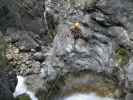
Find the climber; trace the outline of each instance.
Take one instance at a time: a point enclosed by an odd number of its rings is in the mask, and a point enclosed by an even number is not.
[[[80,24],[79,22],[75,22],[71,27],[71,30],[70,28],[72,35],[73,35],[75,40],[76,40],[81,37],[81,33]]]
[[[80,29],[80,24],[77,20],[77,22],[75,22],[71,28],[76,29]]]
[[[71,26],[70,31],[71,29],[71,34],[72,34],[75,40],[80,39],[82,39],[87,42],[89,40],[87,38],[83,36],[80,23],[78,20],[77,22],[76,22]]]

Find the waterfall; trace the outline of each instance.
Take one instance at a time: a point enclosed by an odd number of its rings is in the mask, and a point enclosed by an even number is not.
[[[38,100],[34,93],[33,92],[28,90],[26,85],[25,82],[25,77],[21,76],[17,76],[18,81],[14,94],[13,92],[14,97],[21,96],[19,95],[27,94],[31,99],[32,100]]]

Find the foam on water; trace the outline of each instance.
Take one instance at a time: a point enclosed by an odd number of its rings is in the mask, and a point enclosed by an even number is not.
[[[14,94],[13,92],[14,97],[16,97],[23,94],[26,94],[30,96],[31,100],[38,100],[38,99],[34,94],[33,92],[28,90],[26,85],[25,82],[26,79],[22,76],[17,76],[18,80],[18,81]],[[66,97],[65,97],[61,100],[115,100],[115,99],[107,97],[100,97],[98,96],[94,93],[87,94],[79,93],[77,94],[76,94]]]
[[[37,97],[35,97],[34,93],[28,90],[25,83],[25,78],[22,76],[17,76],[18,81],[14,94],[13,92],[14,97],[16,97],[20,95],[26,94],[30,96],[31,100],[38,100]]]
[[[71,96],[67,97],[66,97],[62,100],[114,100],[114,99],[107,97],[100,97],[95,94],[95,93],[86,94],[82,94],[78,93],[80,94],[75,94]]]

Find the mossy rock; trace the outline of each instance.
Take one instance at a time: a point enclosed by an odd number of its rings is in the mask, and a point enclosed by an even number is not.
[[[31,100],[29,96],[27,95],[23,95],[16,97],[16,100]]]
[[[116,59],[116,63],[120,65],[124,65],[128,64],[129,60],[129,51],[125,48],[118,48],[115,53],[116,55],[115,54]]]

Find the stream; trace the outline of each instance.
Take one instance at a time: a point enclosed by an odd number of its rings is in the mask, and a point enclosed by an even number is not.
[[[53,84],[48,87],[50,87],[48,93],[44,95],[46,95],[45,99],[48,100],[122,100],[120,99],[124,94],[124,93],[121,88],[117,85],[117,81],[114,80],[107,77],[102,77],[102,75],[95,74],[93,73],[82,72],[80,73],[72,74],[68,74],[64,77],[54,82],[53,83]],[[17,76],[18,80],[18,83],[14,93],[15,98],[16,97],[25,94],[30,95],[28,96],[32,99],[30,100],[42,100],[40,97],[42,96],[39,96],[39,98],[35,96],[35,93],[28,89],[25,82],[27,81],[25,77],[21,76]]]

